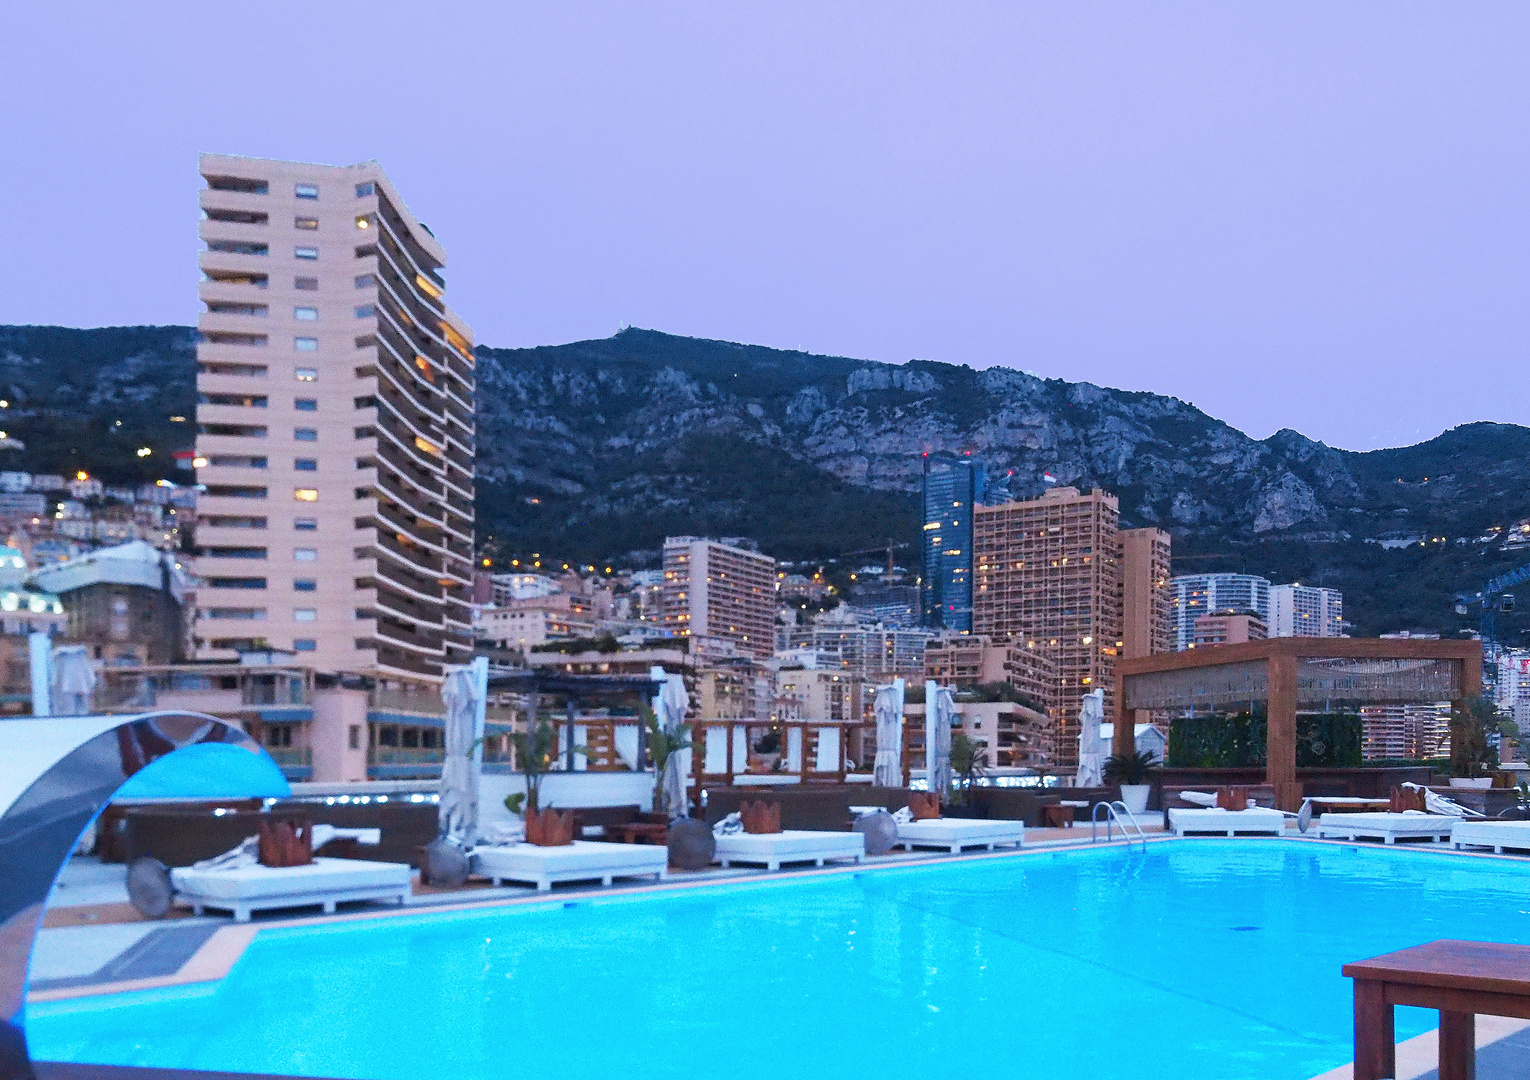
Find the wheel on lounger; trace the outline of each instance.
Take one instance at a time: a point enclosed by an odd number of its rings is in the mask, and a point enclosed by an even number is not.
[[[174,891],[168,868],[157,859],[147,856],[143,856],[136,859],[129,865],[126,878],[127,891],[133,907],[147,919],[162,919],[168,912],[173,901]]]
[[[715,838],[710,827],[703,821],[691,817],[672,821],[668,831],[668,863],[681,870],[694,871],[708,867],[715,856],[716,847]]]
[[[855,821],[852,828],[864,836],[865,854],[878,856],[888,853],[897,843],[897,825],[891,814],[884,810],[879,810],[862,816]]]

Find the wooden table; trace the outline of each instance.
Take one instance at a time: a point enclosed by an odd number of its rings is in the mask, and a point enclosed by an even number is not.
[[[663,845],[667,843],[667,824],[634,822],[624,824],[604,826],[605,839],[630,844],[639,843]]]
[[[1475,1074],[1475,1019],[1476,1013],[1530,1019],[1530,946],[1453,940],[1441,940],[1343,966],[1342,975],[1354,979],[1354,1080],[1381,1080],[1395,1076],[1394,1006],[1401,1004],[1440,1010],[1439,1051],[1439,1080],[1472,1080]]]

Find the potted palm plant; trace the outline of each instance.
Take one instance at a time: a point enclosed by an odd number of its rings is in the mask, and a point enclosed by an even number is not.
[[[954,733],[952,739],[950,757],[951,769],[958,784],[951,800],[952,806],[948,811],[949,816],[961,816],[976,817],[980,815],[975,796],[976,781],[986,773],[988,761],[987,752],[983,746],[964,733]]]
[[[1113,755],[1106,760],[1103,771],[1105,782],[1120,785],[1122,800],[1132,814],[1145,813],[1151,785],[1148,781],[1148,772],[1159,763],[1152,751],[1140,751],[1127,754]]]
[[[654,766],[655,786],[652,806],[655,812],[684,815],[684,806],[667,806],[664,778],[666,766],[672,755],[689,748],[693,745],[688,735],[689,725],[681,725],[675,732],[666,732],[652,709],[644,707],[643,713],[648,739],[648,752]]]
[[[1488,789],[1492,784],[1491,770],[1499,763],[1490,736],[1500,731],[1502,723],[1509,718],[1501,712],[1492,699],[1480,695],[1458,701],[1452,710],[1450,725],[1451,751],[1451,787]]]

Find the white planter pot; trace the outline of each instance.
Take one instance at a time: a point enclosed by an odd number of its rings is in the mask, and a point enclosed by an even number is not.
[[[1139,785],[1121,785],[1122,800],[1130,812],[1136,816],[1145,813],[1151,788],[1149,784]]]
[[[1455,788],[1482,790],[1492,788],[1492,777],[1472,778],[1458,778],[1454,777],[1450,779],[1449,786]]]

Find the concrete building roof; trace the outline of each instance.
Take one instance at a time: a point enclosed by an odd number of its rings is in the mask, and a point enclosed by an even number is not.
[[[133,585],[156,589],[168,588],[177,603],[181,602],[192,580],[172,553],[161,551],[145,541],[136,540],[97,550],[34,573],[32,579],[33,586],[51,593],[61,594],[100,583]]]

